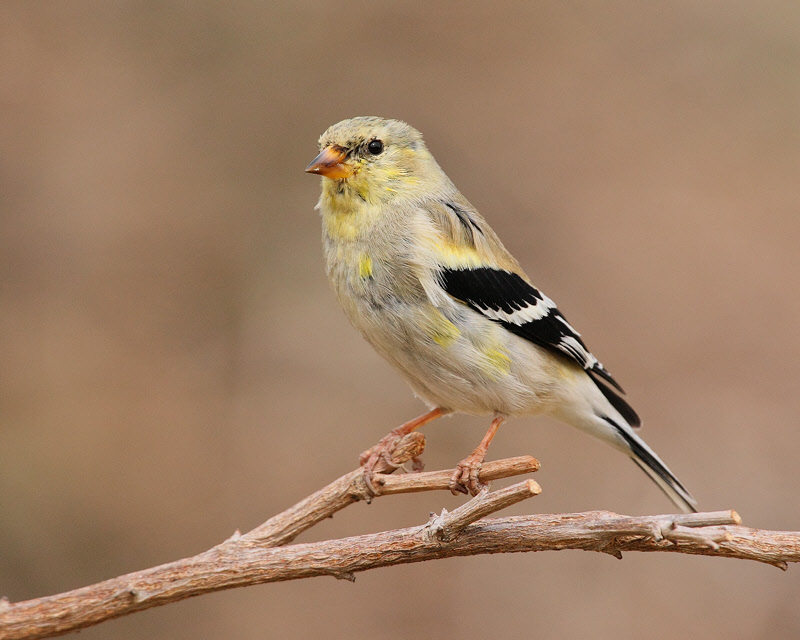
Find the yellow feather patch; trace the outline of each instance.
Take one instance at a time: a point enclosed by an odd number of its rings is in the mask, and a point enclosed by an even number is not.
[[[327,231],[330,236],[338,240],[347,239],[352,239],[358,236],[360,231],[359,226],[353,223],[353,221],[342,216],[336,216],[332,215],[326,217],[325,220]]]
[[[367,254],[362,254],[359,259],[358,269],[359,271],[359,276],[363,279],[368,279],[372,277],[373,273],[373,268],[372,261],[371,257]]]
[[[440,263],[444,266],[454,268],[473,267],[486,266],[486,262],[481,259],[478,253],[474,248],[458,246],[439,238],[434,243],[434,249]]]
[[[327,234],[335,240],[351,240],[357,238],[369,229],[375,222],[379,214],[379,209],[368,205],[369,195],[366,185],[349,185],[346,190],[339,193],[334,181],[325,179],[323,183],[323,193],[320,202],[320,208],[323,214],[323,220]]]
[[[512,361],[508,355],[502,350],[495,348],[489,348],[484,351],[485,363],[484,370],[487,374],[496,379],[510,373]]]
[[[429,332],[430,337],[439,345],[446,348],[452,345],[459,337],[462,332],[440,312],[434,308],[429,317],[432,322]]]

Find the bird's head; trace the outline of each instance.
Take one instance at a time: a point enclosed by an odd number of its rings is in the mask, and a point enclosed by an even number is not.
[[[323,195],[357,199],[370,204],[383,204],[402,198],[419,194],[443,178],[443,174],[425,146],[420,133],[404,122],[376,117],[364,116],[342,121],[330,127],[319,139],[320,154],[306,167],[306,172],[323,176]]]

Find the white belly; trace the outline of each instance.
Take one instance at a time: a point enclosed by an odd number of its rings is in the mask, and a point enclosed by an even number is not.
[[[406,300],[392,296],[382,296],[379,301],[369,295],[354,295],[351,290],[341,302],[351,322],[380,354],[401,372],[416,393],[430,405],[475,415],[497,414],[512,415],[541,413],[550,410],[560,394],[554,381],[570,373],[570,366],[560,358],[506,331],[503,327],[455,301],[449,307],[436,308],[424,299]]]

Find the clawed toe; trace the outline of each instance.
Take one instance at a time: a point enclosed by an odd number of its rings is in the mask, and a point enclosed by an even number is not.
[[[451,478],[449,487],[454,496],[460,493],[476,496],[485,485],[480,482],[479,475],[483,460],[470,456],[458,464]]]
[[[363,452],[360,456],[360,464],[364,470],[364,481],[370,493],[377,495],[373,482],[374,475],[379,471],[392,471],[400,467],[401,465],[394,463],[391,458],[392,454],[401,438],[393,434],[384,438],[375,446]]]

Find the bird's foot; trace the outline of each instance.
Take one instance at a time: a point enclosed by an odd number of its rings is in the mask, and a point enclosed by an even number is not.
[[[449,488],[453,495],[460,493],[466,494],[468,493],[474,496],[478,494],[480,490],[486,486],[479,479],[479,475],[485,456],[485,451],[476,450],[457,465],[454,472],[451,477]]]
[[[424,414],[392,430],[376,445],[362,453],[360,457],[360,463],[364,470],[364,478],[367,488],[373,495],[377,495],[373,485],[373,480],[376,473],[392,472],[410,460],[412,464],[413,471],[419,471],[424,467],[419,457],[424,450],[425,442],[424,436],[416,431],[420,427],[448,413],[447,409],[437,407]]]
[[[474,497],[486,486],[479,481],[479,474],[490,444],[500,426],[507,418],[503,415],[496,415],[480,444],[475,448],[471,454],[459,463],[451,477],[449,487],[454,496],[458,493],[469,493]]]
[[[401,465],[394,465],[391,460],[391,455],[394,451],[402,438],[400,435],[391,432],[379,441],[379,443],[361,453],[359,458],[360,464],[366,470],[374,471],[375,468],[379,461],[383,461],[386,466],[390,468],[396,468]]]
[[[375,474],[391,472],[401,467],[405,469],[404,465],[411,460],[412,472],[422,471],[424,465],[420,457],[425,445],[425,439],[423,434],[416,432],[405,434],[394,431],[386,435],[378,444],[363,452],[360,456],[360,464],[364,470],[364,480],[368,489],[373,495],[377,495],[373,482]]]

